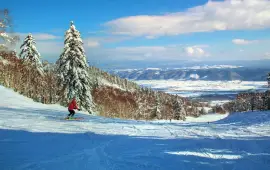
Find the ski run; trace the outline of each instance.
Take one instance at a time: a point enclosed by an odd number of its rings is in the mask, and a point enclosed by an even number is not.
[[[81,112],[76,113],[74,117],[83,117],[83,120],[73,121],[66,121],[62,119],[68,114],[67,108],[57,105],[47,105],[35,102],[31,99],[22,96],[10,89],[0,86],[0,168],[4,170],[31,169],[45,169],[56,170],[63,169],[68,170],[81,169],[105,170],[109,169],[116,170],[150,169],[179,170],[199,169],[202,170],[222,169],[235,170],[249,170],[253,169],[262,170],[270,170],[270,111],[258,112],[235,113],[223,115],[210,114],[196,118],[187,118],[187,121],[168,121],[164,120],[148,121],[142,121],[113,119],[105,118]]]

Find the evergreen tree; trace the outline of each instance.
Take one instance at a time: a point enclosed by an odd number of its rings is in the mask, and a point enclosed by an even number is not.
[[[182,108],[182,103],[181,99],[177,96],[174,97],[176,98],[172,98],[173,100],[173,108],[175,113],[173,118],[177,120],[180,120],[183,116],[182,114],[181,116]]]
[[[88,66],[85,53],[83,47],[83,43],[81,39],[80,32],[76,30],[75,26],[72,21],[70,28],[66,31],[65,36],[65,46],[63,52],[60,56],[59,60],[57,61],[58,69],[59,83],[62,87],[64,94],[64,100],[70,100],[74,97],[76,97],[79,104],[81,108],[85,109],[92,114],[92,110],[94,105],[91,94],[91,86],[88,73]]]
[[[36,48],[35,45],[36,43],[32,35],[30,34],[28,34],[20,48],[21,48],[21,51],[19,55],[21,59],[22,59],[25,64],[28,64],[34,68],[37,69],[40,75],[43,75],[44,73],[43,67],[41,61],[40,63],[40,58],[41,58],[40,54]]]

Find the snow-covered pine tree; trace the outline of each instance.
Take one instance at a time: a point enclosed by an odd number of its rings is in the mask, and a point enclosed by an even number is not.
[[[65,45],[64,49],[57,62],[57,70],[59,78],[59,85],[61,86],[64,93],[63,100],[66,102],[70,100],[75,96],[76,96],[78,102],[81,108],[86,109],[89,113],[93,113],[94,104],[92,99],[91,90],[91,84],[89,79],[88,70],[88,64],[87,64],[85,52],[83,48],[83,43],[81,39],[80,32],[76,30],[75,26],[71,20],[70,28],[66,31],[65,36]]]
[[[182,107],[182,102],[180,98],[178,97],[180,96],[174,96],[176,97],[171,99],[173,99],[172,104],[173,102],[173,108],[175,113],[173,117],[174,119],[179,120],[184,117],[185,117],[185,115],[181,115]]]
[[[21,52],[20,52],[19,56],[23,61],[26,64],[28,64],[34,68],[37,69],[38,73],[43,76],[44,74],[44,72],[42,64],[40,60],[41,57],[40,54],[35,46],[36,43],[32,35],[30,34],[28,34],[20,48],[21,48]]]

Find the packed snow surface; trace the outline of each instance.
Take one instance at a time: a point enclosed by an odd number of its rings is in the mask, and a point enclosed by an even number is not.
[[[62,119],[67,115],[67,109],[57,105],[48,105],[37,103],[10,90],[0,86],[0,145],[0,165],[1,169],[102,169],[118,169],[122,170],[131,169],[162,169],[166,170],[193,169],[207,170],[216,169],[252,169],[269,170],[270,164],[270,112],[253,112],[228,114],[224,115],[211,114],[198,118],[188,118],[186,122],[180,121],[173,121],[157,120],[148,122],[131,120],[112,119],[88,115],[82,112],[75,114],[76,117],[82,117],[85,119],[78,121],[66,121]]]

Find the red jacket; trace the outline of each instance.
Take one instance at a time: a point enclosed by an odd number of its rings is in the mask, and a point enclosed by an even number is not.
[[[68,107],[69,110],[80,109],[78,107],[75,99],[73,99],[70,103]]]

